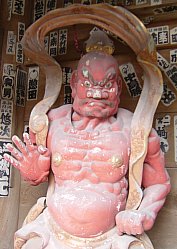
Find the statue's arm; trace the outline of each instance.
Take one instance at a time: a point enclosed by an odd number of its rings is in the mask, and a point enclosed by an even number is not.
[[[7,148],[11,154],[12,155],[6,154],[4,155],[4,159],[9,162],[16,168],[20,171],[21,174],[24,179],[25,180],[29,182],[33,185],[37,185],[42,182],[47,181],[49,173],[50,165],[50,154],[49,150],[45,147],[41,145],[39,146],[35,145],[33,139],[27,134],[29,133],[25,133],[23,134],[24,140],[24,144],[17,136],[13,136],[12,139],[14,145],[10,144],[7,144]]]
[[[144,193],[142,201],[138,209],[136,210],[126,210],[118,213],[116,217],[116,222],[119,236],[124,233],[136,235],[137,234],[141,234],[146,231],[152,228],[158,212],[162,207],[165,201],[166,197],[170,190],[170,183],[168,174],[165,168],[164,154],[162,152],[160,148],[160,139],[154,129],[149,136],[148,145],[148,149],[147,154],[144,165],[143,174],[142,186],[144,189],[143,193]]]
[[[168,174],[165,168],[165,164],[164,155],[160,148],[160,140],[155,130],[152,130],[152,131],[149,137],[148,148],[147,154],[144,165],[143,175],[143,179],[142,184],[144,188],[144,194],[143,199],[139,208],[139,210],[143,210],[145,211],[155,220],[156,217],[158,212],[162,207],[165,201],[166,197],[170,190],[170,182]]]

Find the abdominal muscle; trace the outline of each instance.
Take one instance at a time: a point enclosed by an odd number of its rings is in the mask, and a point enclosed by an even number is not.
[[[80,237],[94,237],[106,232],[110,229],[115,226],[115,216],[119,211],[124,210],[126,201],[127,191],[127,184],[125,179],[124,179],[117,183],[102,183],[94,184],[87,180],[83,180],[80,182],[68,181],[64,181],[56,184],[55,189],[53,194],[48,201],[48,205],[49,211],[55,220],[61,228],[72,235]]]

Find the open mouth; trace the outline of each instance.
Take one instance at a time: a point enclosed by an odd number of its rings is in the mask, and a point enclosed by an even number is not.
[[[105,103],[93,101],[89,103],[88,102],[88,106],[94,107],[95,106],[105,107]]]

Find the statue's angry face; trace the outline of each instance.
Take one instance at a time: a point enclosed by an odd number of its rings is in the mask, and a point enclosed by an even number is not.
[[[118,73],[118,66],[116,60],[112,56],[99,52],[92,52],[87,54],[80,60],[77,71],[74,72],[71,79],[72,95],[74,99],[73,106],[74,110],[83,116],[88,116],[92,117],[105,118],[114,115],[117,111],[118,106],[119,102],[119,98],[121,85],[121,81],[120,77]]]

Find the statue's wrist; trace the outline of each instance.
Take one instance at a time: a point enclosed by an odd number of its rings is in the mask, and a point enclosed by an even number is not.
[[[48,172],[43,172],[45,173],[41,174],[41,176],[37,178],[32,178],[35,176],[31,177],[24,177],[23,175],[24,180],[29,182],[30,184],[35,186],[39,184],[47,181],[48,179],[49,171],[46,171]]]

